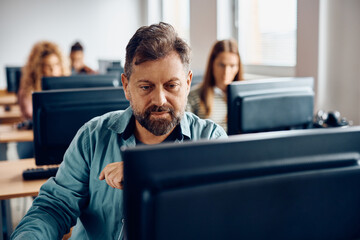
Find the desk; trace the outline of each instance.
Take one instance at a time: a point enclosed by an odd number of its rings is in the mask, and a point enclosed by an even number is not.
[[[23,159],[25,160],[7,161],[0,161],[0,200],[7,200],[5,201],[1,201],[0,214],[1,212],[0,229],[0,239],[3,239],[3,225],[2,220],[3,214],[1,208],[5,211],[4,214],[6,222],[7,232],[7,237],[9,237],[12,232],[12,228],[10,210],[9,203],[8,199],[20,197],[33,196],[37,196],[40,188],[42,184],[46,182],[47,179],[34,180],[28,181],[23,181],[22,174],[23,170],[36,167],[34,159]]]
[[[6,123],[10,123],[21,122],[22,120],[22,115],[20,109],[21,108],[17,105],[12,105],[9,111],[6,111],[4,106],[0,106],[0,122],[1,124]]]
[[[17,95],[15,93],[9,92],[8,93],[6,89],[1,89],[0,92],[0,105],[12,105],[17,104]]]
[[[36,168],[35,159],[22,159],[24,160],[8,161],[0,161],[0,200],[3,200],[13,198],[31,196],[37,196],[40,188],[42,184],[46,182],[47,179],[32,180],[28,181],[24,181],[22,177],[22,173],[25,169],[32,168]]]
[[[17,127],[12,124],[2,124],[4,125],[0,125],[0,143],[19,142],[29,142],[33,141],[33,131],[31,130],[20,130],[16,128]]]

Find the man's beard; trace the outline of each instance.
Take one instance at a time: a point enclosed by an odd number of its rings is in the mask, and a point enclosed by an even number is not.
[[[178,114],[176,114],[173,108],[169,107],[156,106],[154,105],[149,107],[142,113],[137,111],[131,104],[135,118],[143,127],[156,136],[159,136],[164,135],[170,132],[173,128],[179,124],[184,111],[183,111]],[[151,113],[154,112],[165,112],[169,113],[171,119],[170,120],[166,119],[161,119],[151,120]]]

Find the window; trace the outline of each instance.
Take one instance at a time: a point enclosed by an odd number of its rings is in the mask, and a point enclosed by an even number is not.
[[[297,21],[297,0],[236,0],[237,20],[236,25],[238,29],[238,33],[239,49],[242,59],[244,65],[260,66],[273,66],[292,67],[296,66],[296,43]]]
[[[175,28],[178,33],[180,37],[189,42],[190,38],[190,0],[162,0],[162,21],[166,22],[170,24]]]

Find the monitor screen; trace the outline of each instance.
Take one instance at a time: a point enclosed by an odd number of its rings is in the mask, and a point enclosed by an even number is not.
[[[21,67],[11,67],[7,66],[6,69],[7,90],[9,92],[13,92],[17,93],[20,85],[21,73]]]
[[[122,87],[113,88],[100,88],[65,90],[57,90],[37,92],[33,92],[33,123],[34,137],[35,157],[37,165],[42,165],[59,164],[62,160],[63,156],[71,141],[80,127],[85,123],[94,117],[99,116],[111,111],[127,109],[129,102],[127,101]]]
[[[124,162],[124,196],[125,226],[128,239],[140,240],[215,239],[344,239],[358,239],[360,235],[360,188],[358,187],[360,179],[360,167],[358,163],[360,156],[360,127],[348,128],[297,130],[239,135],[223,140],[188,142],[180,144],[164,144],[121,149]]]
[[[228,112],[228,135],[244,133],[250,133],[268,131],[297,129],[298,128],[310,128],[313,120],[314,102],[313,78],[308,77],[306,78],[278,78],[259,80],[253,80],[234,82],[228,86],[227,94]]]
[[[105,87],[116,87],[121,86],[120,75],[117,73],[110,74],[94,74],[90,75],[82,74],[69,76],[57,77],[42,77],[42,89],[45,90],[66,89],[75,88],[82,88]]]

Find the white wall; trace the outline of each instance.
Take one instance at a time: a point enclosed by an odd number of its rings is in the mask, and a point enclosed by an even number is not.
[[[360,40],[360,0],[320,0],[320,36],[319,44],[320,48],[319,55],[319,108],[328,111],[333,110],[337,110],[348,119],[353,120],[356,125],[360,124],[360,113],[359,109],[360,99],[360,50],[359,46]]]
[[[125,59],[125,48],[130,38],[134,33],[142,24],[144,20],[141,13],[142,9],[142,0],[55,0],[0,0],[0,88],[6,88],[6,81],[4,69],[6,65],[24,65],[33,44],[40,40],[48,40],[56,42],[61,48],[65,56],[67,56],[74,41],[80,40],[85,49],[85,61],[91,68],[98,69],[98,58],[115,59]]]
[[[316,94],[318,91],[318,71],[319,37],[319,0],[298,0],[297,5],[297,9],[298,13],[297,22],[298,26],[297,29],[297,63],[295,69],[297,77],[314,77],[314,89]],[[318,111],[317,101],[315,101],[315,111]]]
[[[206,67],[207,57],[208,59],[209,52],[212,46],[217,39],[217,0],[190,0],[190,45],[192,49],[192,57],[191,68],[195,74],[199,73],[203,73]]]

